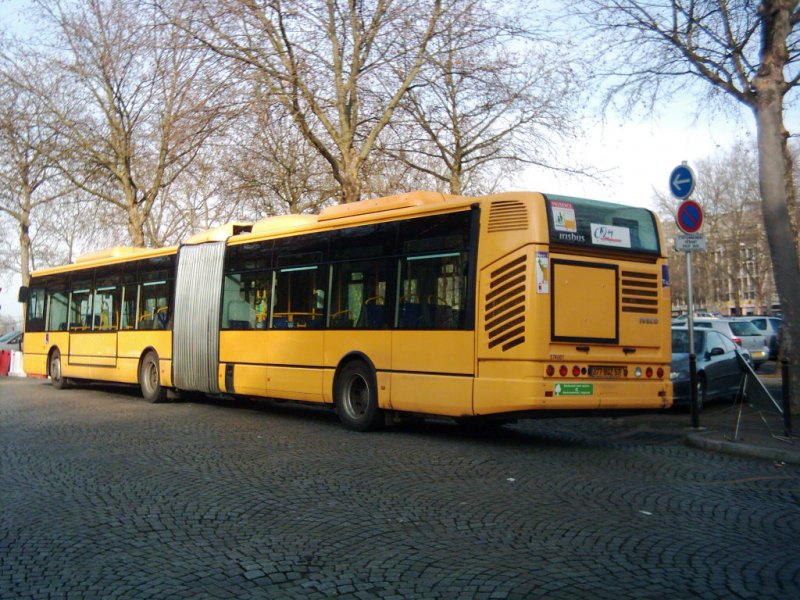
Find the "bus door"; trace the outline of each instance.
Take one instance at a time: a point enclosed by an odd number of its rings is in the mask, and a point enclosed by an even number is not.
[[[78,366],[117,367],[117,333],[119,313],[119,287],[112,282],[98,279],[97,287],[93,289],[87,284],[75,286],[70,296],[70,307],[69,326],[70,336],[68,364]]]

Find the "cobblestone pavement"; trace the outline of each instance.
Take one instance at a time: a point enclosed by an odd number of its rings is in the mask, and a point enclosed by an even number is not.
[[[800,467],[710,453],[686,447],[680,434],[615,435],[608,419],[529,421],[490,432],[469,433],[449,423],[427,422],[364,435],[344,430],[331,412],[287,405],[205,402],[151,405],[123,388],[93,388],[55,391],[46,382],[3,378],[0,391],[0,596],[11,598],[232,598],[615,598],[800,598]]]

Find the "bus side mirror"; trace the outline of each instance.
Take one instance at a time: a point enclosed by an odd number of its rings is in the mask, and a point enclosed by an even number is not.
[[[29,296],[29,288],[26,286],[21,286],[19,290],[18,299],[19,303],[23,303],[27,301]]]

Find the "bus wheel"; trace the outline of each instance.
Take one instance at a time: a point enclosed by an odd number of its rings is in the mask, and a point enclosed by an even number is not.
[[[367,431],[379,428],[383,423],[382,412],[378,407],[377,385],[375,375],[371,368],[361,361],[353,361],[344,366],[337,379],[335,390],[336,411],[340,420],[345,427],[357,431]]]
[[[69,383],[67,379],[62,376],[60,350],[56,349],[50,354],[49,371],[50,377],[53,387],[58,390],[65,389]]]
[[[156,403],[164,402],[166,398],[166,389],[160,383],[160,375],[158,355],[154,352],[148,352],[142,360],[139,371],[139,383],[143,397],[149,402]]]

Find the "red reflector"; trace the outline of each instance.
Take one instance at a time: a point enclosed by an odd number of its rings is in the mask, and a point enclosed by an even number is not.
[[[545,391],[545,397],[553,397],[553,391],[551,390],[547,391]]]
[[[548,365],[546,369],[546,372],[547,376],[552,377],[555,373],[555,368],[552,366],[554,365]]]
[[[562,365],[559,370],[559,374],[563,377],[567,375],[568,371],[567,367],[564,365]]]
[[[664,369],[660,367],[659,367],[656,372],[658,378],[663,378],[664,374]]]
[[[573,366],[572,373],[572,374],[574,377],[578,377],[580,374],[580,367],[576,365],[577,366]]]
[[[651,367],[647,367],[646,372],[645,370],[646,377],[651,378],[653,374],[653,370]]]

